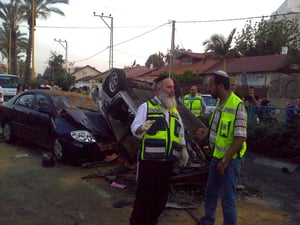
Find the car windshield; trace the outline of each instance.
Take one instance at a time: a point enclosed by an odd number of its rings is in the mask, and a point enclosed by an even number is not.
[[[18,84],[22,83],[21,82],[20,77],[14,76],[4,75],[0,75],[0,86],[3,88],[17,88]]]
[[[216,106],[217,100],[218,99],[216,99],[211,96],[203,96],[205,103],[207,106]]]
[[[63,91],[55,90],[42,90],[50,94],[51,98],[52,98],[55,105],[57,111],[59,111],[64,108],[75,109],[79,108],[82,109],[86,109],[94,111],[99,111],[99,108],[97,104],[88,96],[76,93]]]

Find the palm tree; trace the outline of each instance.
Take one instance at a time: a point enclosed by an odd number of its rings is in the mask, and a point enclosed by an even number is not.
[[[205,53],[207,53],[205,60],[210,59],[218,60],[222,60],[223,62],[223,68],[225,72],[227,70],[226,66],[226,62],[228,58],[232,57],[236,53],[231,47],[232,42],[236,29],[235,27],[231,32],[227,39],[224,36],[220,34],[216,34],[212,35],[210,39],[203,42],[203,44],[205,47]]]
[[[4,36],[2,41],[2,45],[5,44],[3,47],[7,46],[6,47],[6,51],[8,60],[9,69],[9,73],[16,74],[17,74],[17,54],[18,52],[17,39],[20,34],[19,30],[19,26],[18,26],[22,20],[22,13],[23,13],[20,1],[18,1],[10,0],[10,2],[5,4],[1,2],[0,3],[0,18],[3,22],[2,23],[4,29],[1,29],[1,35]]]
[[[7,27],[1,28],[0,26],[0,50],[3,56],[9,60],[10,42],[9,37],[10,35],[9,30]],[[26,36],[28,35],[26,33],[22,33],[19,31],[17,31],[16,34],[16,54],[17,60],[21,57],[20,54],[25,52],[27,45],[28,40]]]
[[[29,27],[30,32],[29,33],[29,38],[26,53],[26,60],[25,65],[26,63],[25,74],[25,80],[28,81],[30,76],[30,68],[32,49],[32,42],[33,30],[32,28],[36,25],[36,21],[35,20],[33,25],[32,22],[32,1],[34,1],[34,14],[35,12],[34,19],[39,18],[46,19],[50,17],[51,13],[55,13],[59,15],[64,16],[65,15],[63,11],[56,7],[54,5],[62,3],[63,4],[68,4],[70,0],[24,0],[25,4],[25,8],[26,12],[25,16]]]

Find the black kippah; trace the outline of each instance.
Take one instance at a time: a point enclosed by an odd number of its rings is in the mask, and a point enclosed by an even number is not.
[[[169,77],[165,75],[160,75],[159,77],[154,80],[155,85],[156,84],[162,81],[167,78]]]

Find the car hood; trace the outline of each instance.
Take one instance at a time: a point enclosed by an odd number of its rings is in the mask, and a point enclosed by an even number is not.
[[[73,120],[74,121],[93,133],[101,133],[106,135],[110,133],[111,132],[104,117],[103,116],[100,112],[92,112],[94,111],[76,109],[76,110],[65,108],[62,113],[63,113],[65,118],[69,120]]]

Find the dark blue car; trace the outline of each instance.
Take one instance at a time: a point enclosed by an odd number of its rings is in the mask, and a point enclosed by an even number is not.
[[[2,128],[3,138],[5,142],[10,143],[18,139],[22,139],[48,149],[52,151],[55,158],[60,161],[75,163],[82,163],[102,160],[111,151],[113,151],[115,139],[113,134],[98,106],[89,97],[74,93],[55,90],[31,90],[22,93],[14,97],[0,107],[0,123]]]

